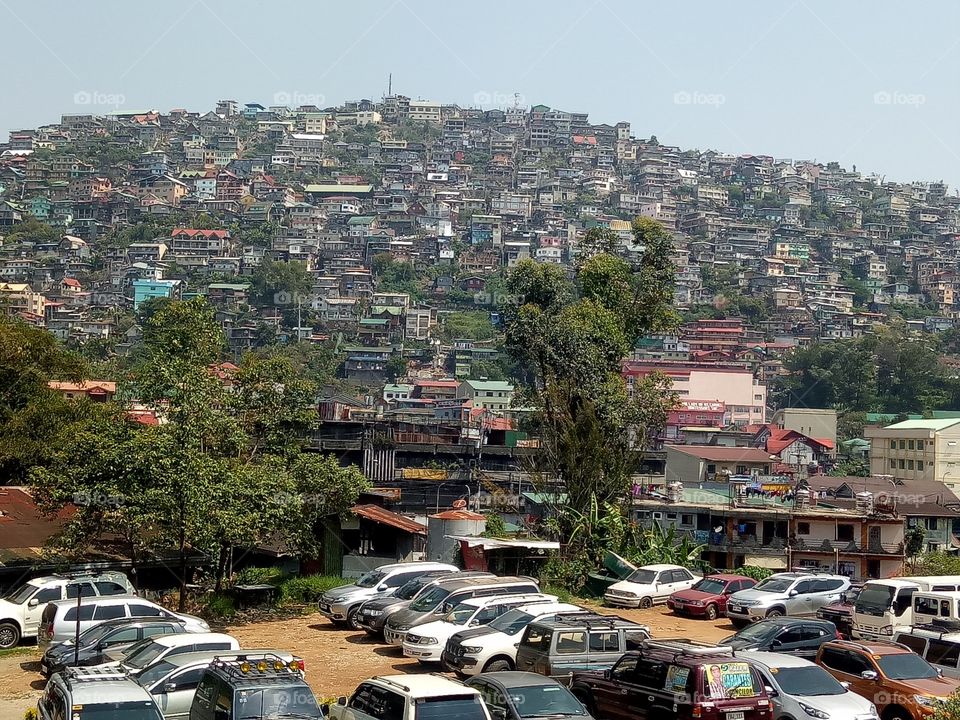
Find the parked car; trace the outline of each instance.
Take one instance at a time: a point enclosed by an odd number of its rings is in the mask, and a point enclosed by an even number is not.
[[[590,716],[582,704],[566,687],[555,680],[534,673],[518,672],[494,672],[477,675],[466,681],[465,686],[478,690],[493,720],[534,720],[560,718],[569,718],[573,720],[590,720]]]
[[[548,603],[514,608],[485,626],[473,627],[458,631],[447,641],[441,660],[444,669],[455,672],[459,677],[468,677],[484,672],[508,671],[514,669],[519,641],[528,625],[533,622],[553,618],[556,614],[586,612],[577,606],[566,603]]]
[[[960,659],[960,628],[947,629],[928,626],[917,626],[896,631],[893,637],[893,641],[908,647],[946,676],[951,678],[960,679],[960,669],[957,664]]]
[[[91,676],[89,668],[67,668],[50,678],[38,703],[37,710],[40,720],[61,720],[88,717],[115,720],[163,720],[160,710],[149,693],[120,671]]]
[[[770,720],[772,704],[759,673],[748,661],[734,655],[730,648],[698,645],[688,641],[646,641],[639,650],[627,653],[609,670],[573,673],[570,689],[594,717],[643,720],[672,718],[718,720]]]
[[[235,720],[277,718],[296,718],[300,720],[319,720],[324,716],[315,697],[299,671],[292,669],[279,657],[268,656],[258,661],[215,658],[204,671],[194,694],[188,720]]]
[[[407,582],[391,596],[367,600],[361,604],[356,614],[356,623],[369,635],[376,637],[382,637],[385,624],[392,614],[409,606],[412,601],[429,587],[434,586],[439,580],[454,577],[460,578],[473,577],[494,577],[493,573],[477,572],[463,572],[454,574],[448,571],[434,571],[422,575]]]
[[[154,636],[186,633],[186,626],[179,621],[163,620],[156,618],[129,618],[125,617],[104,622],[82,633],[80,637],[79,648],[75,644],[75,640],[71,639],[47,648],[41,660],[41,673],[46,677],[66,667],[77,665],[82,666],[97,665],[108,661],[104,653],[110,650],[127,647]]]
[[[780,617],[774,617],[753,624],[722,640],[720,644],[738,650],[757,650],[786,653],[813,660],[822,644],[840,637],[835,627],[831,622],[823,620]]]
[[[689,589],[702,578],[684,567],[666,564],[654,564],[640,567],[631,573],[627,579],[613,584],[608,588],[604,595],[604,604],[616,607],[639,608],[648,608],[655,604],[665,603],[674,592]]]
[[[384,597],[392,595],[407,582],[426,573],[435,571],[458,572],[459,568],[449,564],[433,562],[389,563],[364,574],[355,583],[337,587],[323,593],[319,601],[319,611],[336,625],[348,625],[355,629],[360,629],[356,616],[358,609],[364,601],[377,597]]]
[[[133,679],[151,694],[163,714],[165,720],[184,720],[188,718],[194,695],[204,673],[213,661],[256,664],[261,660],[273,662],[278,658],[290,669],[303,675],[303,659],[288,653],[271,650],[243,650],[234,655],[224,654],[220,651],[208,651],[187,653],[169,656],[151,665]]]
[[[733,593],[753,587],[757,581],[740,575],[728,574],[714,574],[701,579],[689,589],[676,591],[667,598],[667,606],[676,613],[706,618],[712,620],[725,614],[728,599]]]
[[[869,700],[851,692],[820,666],[810,661],[791,655],[763,652],[745,652],[738,655],[749,660],[759,672],[763,681],[773,692],[768,691],[773,703],[775,718],[854,718],[865,720],[878,717],[876,706]]]
[[[590,613],[564,614],[530,623],[524,632],[516,652],[516,669],[520,671],[533,672],[560,679],[568,679],[575,670],[602,670],[610,668],[625,652],[638,648],[650,636],[648,627],[614,616],[607,616]]]
[[[28,581],[0,598],[0,649],[12,648],[22,640],[37,637],[43,611],[49,602],[66,599],[75,599],[79,593],[82,597],[105,596],[124,594],[133,595],[137,593],[126,576],[118,572],[104,572],[104,573],[70,577],[56,575],[39,577]]]
[[[79,607],[76,600],[64,600],[48,603],[41,618],[41,627],[38,637],[38,644],[43,647],[75,637],[79,618],[79,629],[80,633],[108,620],[137,617],[153,617],[180,622],[184,624],[188,632],[209,632],[209,625],[200,618],[190,615],[171,611],[153,602],[135,596],[125,595],[118,596],[82,598]]]
[[[925,660],[904,645],[882,642],[836,640],[823,644],[816,661],[840,682],[848,683],[850,690],[875,703],[880,716],[887,720],[921,720],[932,714],[938,704],[960,688],[960,681],[943,677]]]
[[[854,583],[841,596],[838,601],[824,606],[817,610],[816,618],[832,621],[843,637],[848,639],[852,637],[854,605],[862,587],[861,583]]]
[[[439,663],[444,649],[449,638],[458,631],[470,627],[484,626],[514,608],[540,603],[544,604],[555,603],[558,598],[552,595],[536,594],[525,595],[501,595],[465,600],[439,619],[416,625],[408,631],[402,645],[404,655],[416,659],[422,663],[427,662]]]
[[[410,674],[375,677],[361,683],[350,698],[342,697],[330,709],[330,720],[492,720],[478,691],[453,680],[433,674]],[[206,720],[190,716],[192,720]]]
[[[393,613],[386,623],[384,629],[384,638],[389,644],[401,646],[406,635],[411,627],[440,618],[466,599],[491,596],[539,592],[539,583],[531,578],[506,576],[498,577],[452,578],[439,581],[428,591],[419,595],[407,608]]]
[[[106,652],[108,662],[98,667],[117,666],[134,676],[162,659],[180,654],[207,651],[229,652],[239,649],[240,645],[236,638],[224,633],[185,633],[177,635],[171,635],[149,638],[124,649]]]
[[[730,596],[727,603],[726,615],[737,628],[763,618],[783,616],[814,616],[821,607],[837,602],[850,586],[850,579],[844,576],[797,572],[785,572],[771,575],[751,588],[737,592]]]

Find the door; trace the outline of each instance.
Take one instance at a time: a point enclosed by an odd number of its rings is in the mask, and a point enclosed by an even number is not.
[[[151,691],[160,708],[165,720],[187,720],[192,703],[205,668],[204,666],[189,668],[173,674],[154,687]]]
[[[814,611],[822,607],[840,601],[843,589],[846,584],[844,580],[833,578],[825,578],[814,581]]]
[[[113,631],[104,637],[100,642],[98,648],[101,651],[119,645],[133,643],[141,639],[141,630],[135,627],[124,627]]]
[[[42,614],[48,603],[54,601],[61,600],[62,586],[58,586],[53,588],[46,588],[39,591],[28,601],[24,616],[24,636],[34,636],[37,634]]]
[[[785,603],[788,615],[811,615],[815,613],[815,596],[814,591],[816,580],[809,579],[798,581],[792,590],[796,592],[796,595],[787,598]]]
[[[775,652],[793,653],[800,650],[803,647],[804,641],[803,625],[799,624],[800,623],[783,628],[772,640],[769,650]]]
[[[597,668],[611,667],[620,657],[624,651],[621,645],[621,632],[617,630],[593,630],[589,632],[588,642],[589,662],[592,667]]]
[[[801,643],[796,653],[799,656],[812,661],[816,658],[820,647],[823,643],[837,638],[836,636],[829,634],[824,627],[816,625],[805,625],[801,626]]]
[[[857,652],[829,647],[824,649],[821,658],[821,663],[839,682],[847,682],[851,691],[874,702],[882,713],[883,708],[889,703],[889,693],[877,693],[878,687],[875,681],[862,678],[861,673],[868,670],[877,671],[864,656]]]
[[[635,656],[628,656],[621,659],[611,670],[609,678],[598,679],[591,683],[593,687],[591,700],[594,706],[590,708],[596,716],[613,720],[632,720],[628,699],[629,689],[636,687],[639,658]]]

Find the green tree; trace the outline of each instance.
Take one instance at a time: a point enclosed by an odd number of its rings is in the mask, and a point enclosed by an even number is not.
[[[313,285],[313,280],[304,262],[295,261],[276,261],[265,259],[254,272],[251,278],[254,299],[262,305],[275,306],[294,306],[298,298],[309,293]]]

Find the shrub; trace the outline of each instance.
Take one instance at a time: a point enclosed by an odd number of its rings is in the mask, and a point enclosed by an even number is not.
[[[24,714],[24,720],[38,720],[38,714],[36,708],[28,708]]]
[[[233,618],[236,614],[237,610],[233,598],[226,595],[211,595],[207,599],[203,609],[203,613],[206,617],[214,619],[222,619],[227,620]]]
[[[234,584],[268,584],[279,585],[287,576],[283,571],[278,568],[272,567],[247,567],[236,573]]]
[[[757,566],[743,566],[730,571],[730,572],[751,578],[759,582],[773,574],[773,570]]]
[[[280,582],[279,586],[281,603],[302,604],[314,603],[318,601],[323,592],[338,586],[349,583],[346,579],[338,576],[310,575],[309,576],[291,577]]]

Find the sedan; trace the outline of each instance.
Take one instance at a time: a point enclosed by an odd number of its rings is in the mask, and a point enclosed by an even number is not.
[[[509,671],[485,673],[473,677],[466,681],[465,685],[479,691],[493,720],[541,720],[547,718],[569,718],[573,720],[593,720],[580,702],[566,687],[555,680],[536,673]]]
[[[786,653],[813,660],[822,644],[828,641],[838,639],[839,635],[833,623],[823,620],[777,617],[757,622],[722,640],[719,645],[731,647],[735,650],[757,650]]]
[[[667,600],[667,606],[676,613],[706,618],[711,621],[725,614],[728,599],[733,593],[751,588],[756,584],[755,580],[740,575],[728,574],[715,574],[703,578],[692,587],[672,593]]]

